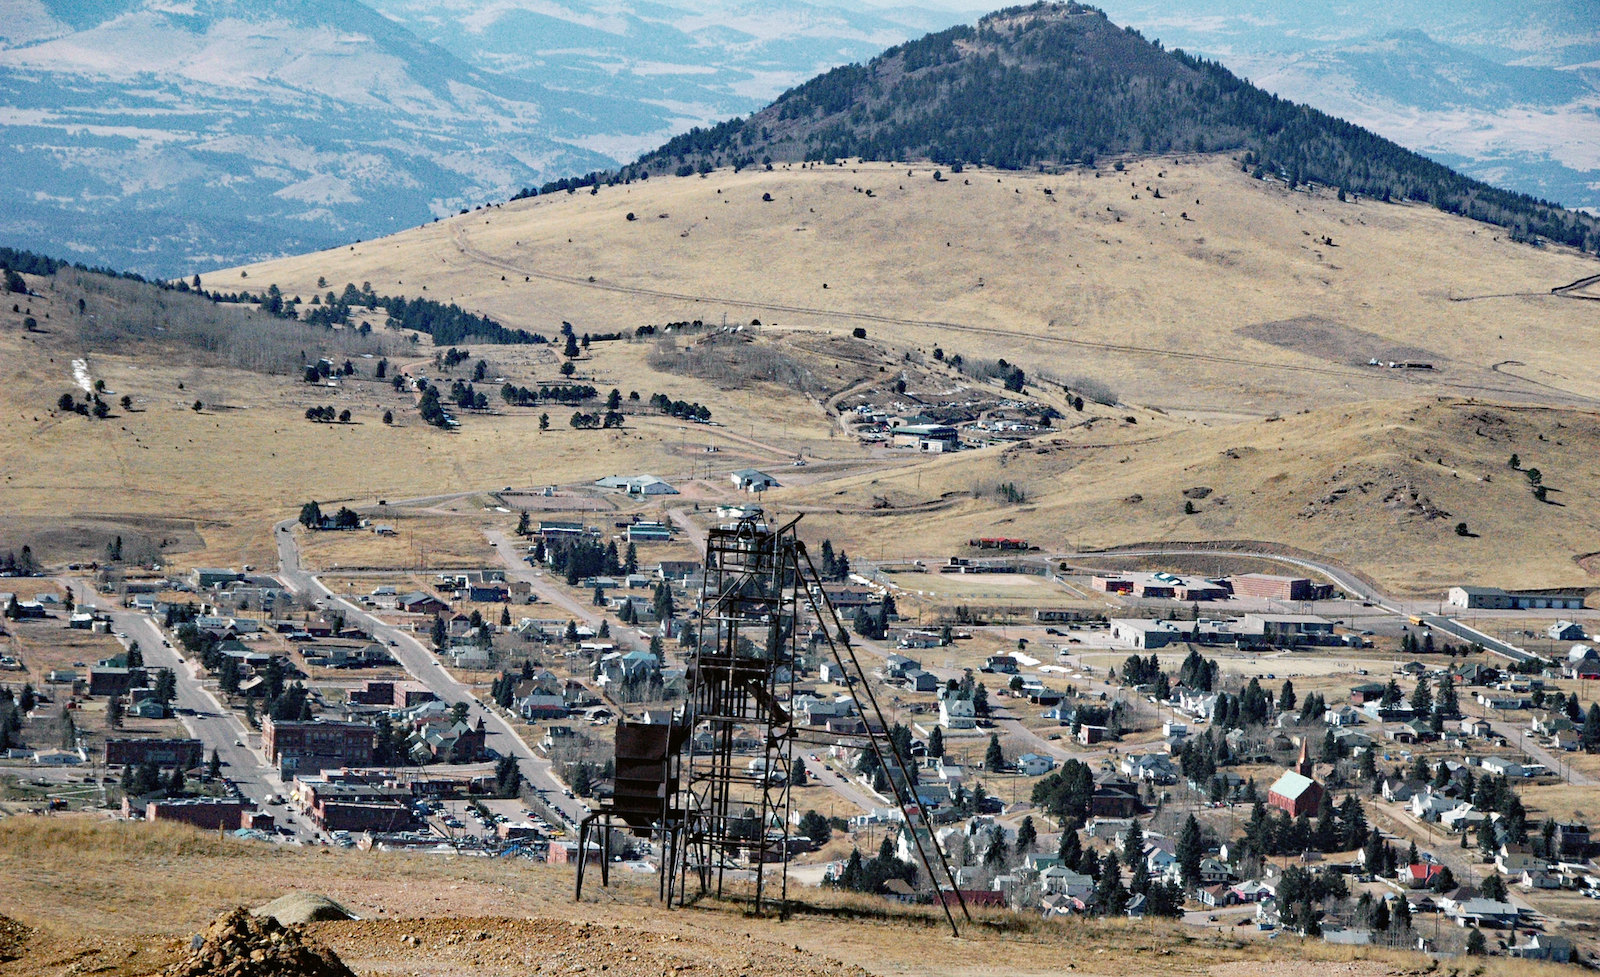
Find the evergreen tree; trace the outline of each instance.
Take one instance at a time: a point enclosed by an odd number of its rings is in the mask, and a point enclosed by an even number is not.
[[[935,726],[929,738],[926,749],[927,756],[934,759],[942,758],[945,754],[945,745],[941,727]]]
[[[995,773],[1004,769],[1006,763],[1003,751],[997,734],[992,734],[987,747],[985,757],[985,769]]]
[[[1137,819],[1132,819],[1130,826],[1124,836],[1122,848],[1122,859],[1132,870],[1145,863],[1145,841],[1143,831]],[[1141,873],[1134,871],[1135,879]]]
[[[1200,833],[1200,824],[1192,813],[1183,824],[1183,830],[1179,833],[1176,854],[1178,861],[1178,870],[1181,874],[1184,885],[1194,885],[1200,881],[1200,860],[1205,857],[1205,839]]]
[[[1016,847],[1019,854],[1031,852],[1037,847],[1037,831],[1032,815],[1024,817],[1018,829],[1016,840]]]
[[[1105,915],[1114,916],[1121,915],[1127,907],[1127,892],[1122,881],[1120,865],[1115,851],[1106,855],[1100,866],[1099,880],[1094,893],[1094,902],[1098,910]]]
[[[1414,712],[1419,716],[1424,716],[1431,712],[1433,707],[1433,699],[1430,680],[1426,674],[1418,677],[1417,685],[1410,698],[1410,704]]]
[[[1487,954],[1487,942],[1480,929],[1473,925],[1470,929],[1466,942],[1465,948],[1467,956],[1482,956]]]
[[[112,695],[107,702],[106,719],[107,725],[112,729],[121,729],[123,725],[125,712],[121,701],[120,696]]]

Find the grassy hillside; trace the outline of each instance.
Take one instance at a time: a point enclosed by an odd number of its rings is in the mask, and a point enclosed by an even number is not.
[[[1600,383],[1587,368],[1591,305],[1549,291],[1594,272],[1594,263],[1567,250],[1516,245],[1494,228],[1414,205],[1338,201],[1330,193],[1289,190],[1250,179],[1223,156],[1141,161],[1122,171],[1019,174],[978,167],[935,181],[930,167],[876,164],[715,173],[518,201],[346,248],[296,257],[204,275],[207,289],[279,284],[286,294],[310,294],[318,277],[450,300],[512,326],[550,334],[565,320],[581,332],[606,332],[690,318],[845,333],[858,326],[889,347],[1008,357],[1036,376],[1099,378],[1127,400],[1185,413],[1257,416],[1323,404],[1434,392],[1577,403],[1600,397]],[[1432,372],[1368,368],[1373,358],[1432,362]]]
[[[952,939],[927,907],[894,907],[881,900],[804,889],[805,905],[787,920],[748,917],[740,904],[706,901],[684,910],[666,911],[654,902],[655,887],[618,873],[610,890],[593,883],[581,904],[571,901],[571,870],[516,861],[352,851],[273,848],[167,826],[19,817],[0,824],[0,869],[12,883],[4,912],[26,926],[15,962],[0,964],[1,974],[89,972],[128,977],[158,972],[187,949],[191,935],[232,905],[258,906],[290,891],[325,893],[351,909],[360,920],[311,924],[309,931],[359,973],[527,975],[602,971],[632,977],[685,973],[730,977],[944,974],[964,976],[1059,974],[1066,955],[1075,974],[1244,975],[1267,971],[1287,977],[1308,977],[1333,970],[1356,977],[1420,971],[1428,964],[1422,955],[1288,937],[1269,942],[1149,920],[1046,921],[999,911],[979,911],[960,939]],[[1485,957],[1480,970],[1488,977],[1558,973],[1552,965]],[[138,887],[115,882],[131,876],[144,880]]]
[[[1507,227],[1517,240],[1545,239],[1600,252],[1600,226],[1595,219],[1467,178],[1360,127],[1278,98],[1240,79],[1220,65],[1162,47],[1112,23],[1099,10],[1074,3],[1041,3],[991,13],[974,27],[960,26],[894,47],[867,63],[842,66],[792,89],[759,113],[676,137],[622,172],[624,176],[684,174],[702,167],[858,157],[880,160],[920,159],[958,168],[963,160],[1014,169],[1093,163],[1101,157],[1224,150],[1239,153],[1254,175],[1285,179],[1291,188],[1308,181],[1368,196],[1418,201]]]
[[[1591,580],[1573,558],[1599,550],[1587,500],[1593,466],[1578,452],[1600,394],[1590,302],[1550,292],[1593,267],[1572,252],[1514,244],[1491,228],[1424,208],[1289,191],[1250,179],[1223,157],[1138,162],[1121,173],[1015,174],[978,167],[936,183],[929,167],[877,164],[717,173],[517,202],[329,252],[202,276],[207,290],[278,288],[288,300],[370,282],[374,292],[452,301],[516,330],[626,335],[594,343],[575,363],[575,382],[708,405],[720,427],[703,427],[632,407],[624,431],[576,431],[566,421],[573,408],[516,407],[500,401],[501,379],[523,388],[562,382],[560,344],[468,345],[469,359],[445,370],[429,337],[410,329],[308,326],[71,269],[25,279],[32,293],[0,316],[0,408],[15,419],[0,448],[9,508],[0,524],[0,550],[29,541],[46,560],[95,556],[115,534],[161,550],[169,562],[271,565],[269,525],[307,500],[373,502],[653,472],[680,484],[683,505],[729,496],[726,471],[750,465],[786,471],[770,504],[808,509],[807,529],[863,553],[941,557],[986,527],[1012,529],[1051,550],[1161,538],[1274,540],[1329,554],[1394,586],[1424,589],[1459,579],[1575,585]],[[970,364],[1002,358],[1024,370],[1026,395],[1067,415],[1042,455],[1025,448],[934,460],[858,444],[833,412],[858,400],[931,406],[1001,387],[953,369],[958,354]],[[414,398],[375,378],[379,358],[448,386],[484,359],[490,407],[449,434],[421,423]],[[103,421],[55,409],[78,359],[108,387]],[[1506,439],[1478,437],[1465,399],[1505,404]],[[1537,503],[1506,462],[1512,450],[1545,471],[1552,504]],[[353,360],[352,376],[306,384],[294,366],[321,356]],[[435,553],[456,553],[468,528],[417,535]],[[314,405],[352,411],[352,424],[310,424],[303,415]],[[636,336],[639,326],[696,319],[715,328]],[[1008,480],[1025,487],[1028,503],[1008,506],[990,489]],[[398,540],[373,557],[411,566],[419,554]],[[1228,500],[1201,499],[1186,517],[1181,492],[1202,485]],[[1429,371],[1367,366],[1372,358],[1430,362]],[[1301,514],[1308,502],[1347,485],[1340,502]],[[1090,395],[1082,416],[1068,407],[1065,388]],[[1424,496],[1446,517],[1406,515]],[[201,355],[171,336],[210,335]],[[739,342],[711,341],[726,317]],[[1255,449],[1252,462],[1226,458],[1228,448]]]
[[[952,456],[897,472],[844,478],[784,495],[820,533],[845,536],[852,522],[866,521],[879,540],[917,539],[923,553],[958,552],[969,537],[1011,535],[1056,551],[1159,541],[1268,541],[1326,555],[1404,593],[1436,594],[1463,580],[1494,579],[1529,586],[1584,586],[1594,582],[1576,560],[1600,548],[1600,493],[1592,447],[1600,441],[1600,412],[1505,406],[1473,401],[1431,398],[1370,403],[1225,426],[1157,429],[1140,437],[1132,427],[1068,433],[974,456]],[[1004,481],[1027,496],[1021,504],[1003,503],[994,489]],[[1526,473],[1536,467],[1548,491],[1539,501]],[[1523,470],[1508,467],[1515,453]]]

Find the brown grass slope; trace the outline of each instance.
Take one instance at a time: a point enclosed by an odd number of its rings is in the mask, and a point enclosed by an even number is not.
[[[510,203],[346,248],[205,275],[208,288],[282,286],[287,294],[311,294],[318,276],[454,301],[510,324],[552,333],[563,319],[582,331],[609,331],[680,319],[762,323],[840,333],[858,327],[890,346],[1009,358],[1037,376],[1093,376],[1109,383],[1127,401],[1198,413],[1252,416],[1322,404],[1438,392],[1564,403],[1590,403],[1600,395],[1594,307],[1549,291],[1594,272],[1594,261],[1576,253],[1513,244],[1497,229],[1416,206],[1348,201],[1251,180],[1227,157],[1194,157],[1052,176],[973,169],[935,183],[930,167],[877,164],[715,173],[706,178],[670,178]],[[1369,368],[1373,358],[1430,361],[1430,373]]]
[[[1152,541],[1269,540],[1327,556],[1402,591],[1436,594],[1462,580],[1489,579],[1525,586],[1584,586],[1594,581],[1575,561],[1600,547],[1600,475],[1593,448],[1600,440],[1600,414],[1588,411],[1507,407],[1451,398],[1370,403],[1219,427],[1192,426],[1104,447],[1080,447],[1047,438],[1001,451],[952,456],[888,474],[847,478],[787,494],[784,499],[811,512],[812,531],[843,533],[881,498],[895,508],[871,510],[871,533],[893,556],[915,539],[916,555],[955,552],[972,536],[1020,536],[1051,551]],[[1524,468],[1539,468],[1548,500],[1539,502],[1525,473],[1508,467],[1514,452]],[[1028,496],[1021,505],[1002,504],[991,490],[1002,482],[1012,482]],[[956,492],[932,520],[914,506]]]
[[[307,931],[358,973],[526,975],[532,973],[702,974],[751,977],[922,974],[971,975],[1094,974],[1314,974],[1336,972],[1362,977],[1421,972],[1431,965],[1418,954],[1283,938],[1274,943],[1151,921],[1051,922],[1004,913],[983,913],[954,940],[928,910],[805,889],[803,907],[788,920],[748,917],[737,904],[704,903],[675,912],[654,904],[654,885],[623,882],[610,890],[594,886],[581,904],[571,902],[571,871],[517,861],[273,848],[160,825],[88,823],[73,819],[13,818],[0,827],[0,876],[7,884],[0,911],[25,925],[19,959],[0,965],[0,976],[94,972],[121,977],[158,972],[188,952],[191,936],[233,905],[256,905],[290,891],[326,892],[351,908],[361,920],[312,923]],[[1482,963],[1484,975],[1558,973],[1557,967],[1492,958]]]

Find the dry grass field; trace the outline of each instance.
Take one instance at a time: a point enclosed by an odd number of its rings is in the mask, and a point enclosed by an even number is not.
[[[81,322],[70,281],[33,278],[25,311],[0,315],[0,468],[8,511],[0,516],[0,551],[31,541],[48,561],[98,555],[114,535],[177,565],[274,565],[269,526],[311,498],[328,505],[400,503],[374,515],[426,524],[441,563],[482,564],[477,529],[551,500],[499,490],[581,485],[605,475],[654,472],[681,489],[663,505],[684,508],[737,499],[726,473],[750,465],[780,474],[767,506],[806,517],[806,534],[872,558],[943,558],[979,535],[1021,536],[1049,552],[1148,541],[1263,540],[1324,554],[1403,592],[1430,594],[1463,579],[1509,586],[1586,585],[1595,579],[1580,561],[1600,550],[1600,498],[1592,447],[1600,438],[1592,305],[1548,292],[1593,270],[1589,258],[1511,243],[1493,229],[1419,207],[1337,199],[1248,180],[1228,159],[1197,157],[1054,175],[969,170],[934,182],[930,168],[871,164],[714,174],[514,202],[339,250],[204,275],[208,289],[279,287],[308,298],[318,277],[452,302],[552,336],[564,320],[586,333],[687,319],[763,324],[718,351],[729,369],[671,373],[705,351],[700,336],[596,343],[576,364],[579,383],[709,404],[717,426],[692,425],[639,410],[621,431],[573,431],[560,407],[540,432],[540,409],[503,406],[498,378],[526,386],[559,380],[552,346],[472,347],[469,363],[441,375],[428,344],[381,328],[364,344],[402,368],[448,380],[487,360],[491,409],[448,434],[421,424],[411,395],[374,381],[368,359],[336,386],[310,384],[249,357],[192,356],[162,340],[146,312],[93,293],[96,323]],[[934,348],[972,360],[1004,357],[1029,371],[1029,395],[1066,413],[1054,432],[1011,446],[937,458],[857,443],[827,408],[905,374],[926,402],[975,384],[932,358]],[[407,537],[316,539],[310,565],[416,567],[421,559]],[[53,409],[58,394],[74,390],[73,359],[134,406],[98,421]],[[1060,384],[1112,390],[1118,403],[1072,412]],[[1547,503],[1507,463],[1512,452],[1544,474]],[[303,415],[313,405],[351,410],[353,424],[310,424]],[[776,357],[793,370],[776,380],[732,379]],[[138,341],[107,342],[107,321],[139,319]],[[601,514],[663,511],[582,495]],[[1368,358],[1429,362],[1429,371],[1367,366]],[[1018,505],[997,498],[1007,482],[1026,493]],[[23,312],[39,317],[39,333],[19,330]]]
[[[799,973],[996,975],[1145,973],[1159,975],[1330,974],[1371,977],[1424,972],[1430,962],[1420,955],[1369,948],[1345,948],[1289,937],[1270,942],[1148,921],[1044,921],[986,910],[954,940],[930,910],[808,888],[789,920],[749,917],[738,903],[703,902],[679,912],[659,908],[649,880],[588,889],[583,903],[571,902],[571,873],[567,869],[481,859],[261,847],[169,826],[93,823],[71,818],[13,818],[0,825],[0,876],[8,883],[0,912],[31,928],[18,960],[0,964],[0,976],[90,972],[125,977],[160,971],[214,917],[234,905],[259,905],[290,891],[322,892],[349,907],[361,920],[312,924],[311,935],[329,945],[360,974],[517,974],[606,970],[622,974],[696,973],[764,977]],[[1482,977],[1533,977],[1559,969],[1491,957],[1482,962]]]
[[[1600,396],[1600,384],[1583,365],[1593,311],[1583,302],[1549,296],[1549,290],[1595,272],[1592,259],[1512,244],[1495,229],[1419,207],[1346,201],[1250,180],[1226,157],[1134,161],[1125,172],[1076,170],[1056,176],[973,169],[935,183],[931,167],[876,164],[717,173],[519,201],[344,248],[205,276],[207,288],[282,286],[286,294],[312,293],[319,275],[334,283],[371,281],[379,292],[415,289],[550,335],[563,319],[590,333],[691,318],[844,333],[857,325],[892,346],[1012,359],[1033,373],[1100,378],[1131,402],[1205,414],[1251,416],[1321,404],[1433,392],[1583,401]],[[1431,361],[1431,373],[1367,368],[1368,359]]]

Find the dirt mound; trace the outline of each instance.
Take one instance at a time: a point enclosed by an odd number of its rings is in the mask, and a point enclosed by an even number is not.
[[[165,970],[162,977],[356,977],[333,952],[308,938],[299,926],[285,927],[270,916],[255,916],[240,906],[218,918],[197,939],[196,945],[183,960]]]
[[[617,925],[605,925],[540,917],[518,919],[499,917],[438,917],[414,919],[375,919],[315,924],[311,930],[364,972],[386,973],[404,968],[403,972],[442,975],[471,974],[475,977],[528,977],[532,975],[611,977],[868,977],[864,970],[794,945],[773,943],[746,932],[739,937],[684,926],[680,932],[658,933]]]
[[[251,911],[253,915],[260,917],[270,917],[285,926],[317,921],[338,920],[349,920],[358,918],[342,905],[327,897],[319,894],[298,892],[289,894]]]
[[[0,916],[0,963],[20,958],[23,949],[31,934],[30,930],[22,924],[6,916]]]

